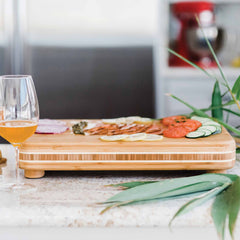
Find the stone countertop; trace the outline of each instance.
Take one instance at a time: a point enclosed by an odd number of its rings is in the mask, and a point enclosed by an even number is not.
[[[85,172],[62,171],[60,172],[46,172],[45,178],[37,179],[24,179],[21,171],[21,177],[23,181],[34,185],[37,189],[33,191],[17,193],[12,191],[6,192],[1,192],[0,203],[0,227],[83,227],[167,227],[171,218],[176,212],[180,206],[184,204],[187,200],[186,198],[164,201],[159,201],[147,204],[127,206],[113,209],[108,211],[102,215],[99,214],[103,207],[95,203],[105,200],[118,192],[115,188],[104,186],[110,184],[130,181],[151,180],[159,180],[177,177],[190,176],[204,172],[198,171],[163,171],[109,172]],[[176,219],[173,226],[196,227],[200,227],[213,226],[210,214],[211,200],[209,202],[195,209],[191,212]],[[7,166],[2,165],[2,174],[0,179],[1,183],[9,181],[14,174],[14,150],[12,146],[8,144],[1,144],[0,147],[3,157],[7,158]],[[227,172],[235,174],[240,174],[240,162],[237,161],[235,167]]]

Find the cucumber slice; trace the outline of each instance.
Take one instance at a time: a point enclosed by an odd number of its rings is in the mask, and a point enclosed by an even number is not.
[[[223,132],[222,131],[222,130],[221,126],[215,126],[216,128],[216,132],[213,133],[215,134]]]
[[[206,128],[202,127],[201,127],[196,131],[203,131],[205,133],[204,136],[205,137],[210,136],[212,133],[212,131]]]
[[[186,135],[187,138],[192,138],[193,139],[203,137],[205,136],[205,132],[204,131],[200,131],[196,130],[198,131],[191,132]]]
[[[214,125],[218,126],[222,126],[220,124],[214,121],[206,121],[208,122],[203,122],[202,125],[213,125],[216,126]]]
[[[198,130],[203,131],[207,130],[211,132],[212,133],[216,132],[217,130],[216,126],[213,126],[209,125],[207,126],[203,126],[198,128]]]
[[[198,121],[202,123],[202,125],[213,125],[216,126],[214,125],[221,126],[220,124],[208,118],[198,117],[199,116],[194,116],[190,118]]]
[[[209,118],[207,118],[196,116],[192,116],[191,119],[196,120],[200,122],[201,122],[202,126],[197,129],[196,131],[188,133],[186,137],[190,138],[194,138],[205,137],[209,136],[212,134],[221,133],[222,129],[221,125],[218,123],[214,121]]]
[[[191,119],[196,120],[202,123],[203,122],[211,121],[211,119],[207,118],[200,117],[196,116],[192,116],[194,117],[191,117]]]
[[[204,131],[205,133],[204,137],[210,136],[212,133],[210,130],[205,129]],[[202,130],[201,129],[201,131],[202,131]]]

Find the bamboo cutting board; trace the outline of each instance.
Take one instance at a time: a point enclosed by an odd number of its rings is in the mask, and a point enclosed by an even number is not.
[[[235,162],[235,141],[223,127],[222,133],[203,138],[194,139],[180,138],[176,139],[172,138],[165,138],[161,141],[151,142],[146,142],[142,141],[136,142],[104,142],[99,140],[99,136],[92,136],[74,135],[71,130],[61,134],[35,134],[22,144],[20,151],[20,168],[25,169],[25,177],[32,178],[43,177],[46,170],[206,170],[219,172],[233,167]],[[70,130],[73,120],[67,120]]]

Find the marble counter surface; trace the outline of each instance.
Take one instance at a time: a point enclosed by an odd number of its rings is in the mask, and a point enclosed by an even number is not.
[[[112,209],[102,215],[99,214],[103,207],[95,203],[105,200],[118,192],[118,190],[104,185],[129,181],[146,180],[157,180],[178,177],[195,175],[201,173],[192,171],[164,172],[159,171],[153,172],[87,172],[76,172],[68,171],[66,172],[46,172],[45,178],[37,179],[24,179],[22,171],[21,176],[23,181],[34,185],[37,189],[34,191],[18,193],[12,192],[1,192],[0,201],[0,227],[47,227],[51,226],[58,227],[155,227],[159,226],[166,227],[171,218],[181,205],[186,202],[186,198],[168,201],[161,201],[149,204],[129,206]],[[176,220],[173,226],[198,227],[213,226],[210,214],[210,201]],[[7,166],[2,166],[1,185],[4,181],[8,181],[14,173],[14,152],[12,147],[7,144],[1,144],[0,147],[3,157],[7,158]],[[227,173],[240,174],[240,164],[237,160],[236,166]]]

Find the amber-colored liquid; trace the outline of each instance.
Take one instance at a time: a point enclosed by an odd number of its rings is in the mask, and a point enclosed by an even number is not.
[[[0,136],[1,136],[15,146],[16,145],[18,145],[23,142],[32,135],[33,135],[36,130],[37,126],[37,123],[32,121],[14,120],[10,121],[4,121],[0,122]]]

